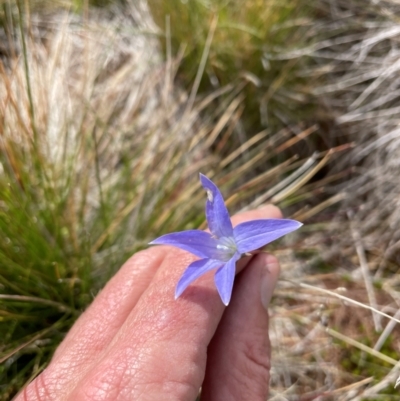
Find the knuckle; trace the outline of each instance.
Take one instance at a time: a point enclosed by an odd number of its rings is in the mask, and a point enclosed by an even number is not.
[[[270,356],[264,340],[262,345],[261,343],[257,342],[252,343],[248,342],[243,344],[242,353],[244,361],[244,366],[248,374],[253,377],[257,376],[261,378],[268,378],[271,366],[270,363]]]
[[[100,400],[105,401],[117,400],[128,396],[127,391],[129,390],[124,385],[122,380],[111,373],[110,377],[106,377],[100,374],[98,378],[89,377],[80,382],[72,394],[68,397],[68,401],[73,401],[77,399],[84,401]]]
[[[235,352],[237,356],[234,362],[235,368],[230,371],[229,376],[229,388],[226,388],[228,395],[225,399],[234,400],[242,400],[263,401],[267,398],[268,392],[270,372],[270,357],[267,346],[267,340],[253,336],[252,340],[250,339],[237,345]]]
[[[246,396],[246,399],[259,400],[264,400],[268,391],[271,364],[270,363],[269,339],[267,334],[262,330],[256,330],[252,335],[243,340],[239,343],[237,353],[238,357],[237,366],[235,370],[234,380],[237,384],[237,387],[241,389],[241,394]]]
[[[46,377],[46,370],[35,379],[25,387],[15,400],[16,401],[50,401],[55,399],[53,392],[51,390],[51,385],[47,382]]]

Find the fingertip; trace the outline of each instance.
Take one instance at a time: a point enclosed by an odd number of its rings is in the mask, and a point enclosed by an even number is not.
[[[258,209],[243,212],[236,215],[232,216],[232,221],[235,226],[241,223],[253,220],[262,219],[281,219],[283,216],[281,210],[277,207],[273,205],[269,204]]]
[[[283,218],[283,215],[281,209],[276,206],[272,204],[268,204],[260,207],[258,210],[259,211],[266,214],[268,217],[269,218],[279,218],[277,219]]]
[[[280,270],[280,265],[278,259],[273,255],[269,253],[261,253],[264,257],[264,270],[267,274],[275,276],[276,278],[279,276]]]

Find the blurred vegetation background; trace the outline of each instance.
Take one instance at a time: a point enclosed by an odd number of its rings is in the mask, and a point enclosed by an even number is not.
[[[399,132],[400,6],[395,0],[372,1],[352,0],[222,0],[164,1],[0,0],[0,398],[7,401],[43,370],[74,321],[129,256],[163,233],[204,226],[204,195],[197,180],[199,170],[214,179],[223,190],[232,213],[273,202],[288,215],[304,222],[304,228],[273,247],[282,263],[282,276],[271,308],[273,353],[270,400],[392,400],[399,396],[394,384],[399,375],[400,228],[400,136]]]

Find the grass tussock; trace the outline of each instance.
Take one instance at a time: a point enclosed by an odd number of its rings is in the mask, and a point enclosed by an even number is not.
[[[322,230],[309,236],[297,254],[301,261],[298,272],[291,264],[280,290],[285,305],[292,303],[293,313],[280,309],[276,322],[279,335],[286,331],[284,347],[277,336],[275,343],[280,352],[276,359],[284,361],[276,371],[277,398],[297,399],[295,394],[303,394],[299,399],[388,400],[398,397],[394,385],[399,375],[398,340],[399,261],[398,248],[400,235],[399,226],[399,161],[398,106],[399,99],[397,75],[399,55],[397,48],[399,32],[395,16],[400,11],[397,2],[387,1],[366,5],[356,1],[341,1],[335,2],[321,1],[315,6],[319,12],[319,19],[310,23],[309,31],[317,40],[309,46],[292,49],[276,48],[275,57],[288,61],[306,57],[309,65],[297,73],[314,83],[310,91],[321,106],[320,111],[330,123],[324,132],[328,139],[336,144],[352,142],[356,145],[335,163],[332,173],[350,168],[351,172],[340,184],[326,185],[324,191],[333,195],[342,192],[341,208],[336,213],[324,214],[331,222],[318,227]],[[301,280],[300,288],[293,283],[293,275]]]

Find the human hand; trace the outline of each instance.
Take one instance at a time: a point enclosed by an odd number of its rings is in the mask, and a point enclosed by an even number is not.
[[[260,253],[240,259],[237,264],[237,272],[242,271],[236,280],[230,305],[224,308],[213,282],[213,271],[205,275],[192,284],[178,300],[174,300],[175,285],[188,264],[197,259],[193,255],[175,248],[164,246],[157,246],[137,253],[126,262],[77,321],[57,350],[49,366],[16,397],[15,401],[154,401],[158,400],[195,401],[202,386],[201,401],[265,400],[268,392],[270,357],[267,308],[279,274],[279,266],[275,257],[265,253]],[[243,213],[232,217],[233,225],[249,220],[267,218],[281,218],[281,212],[275,206],[268,206],[262,209]]]

